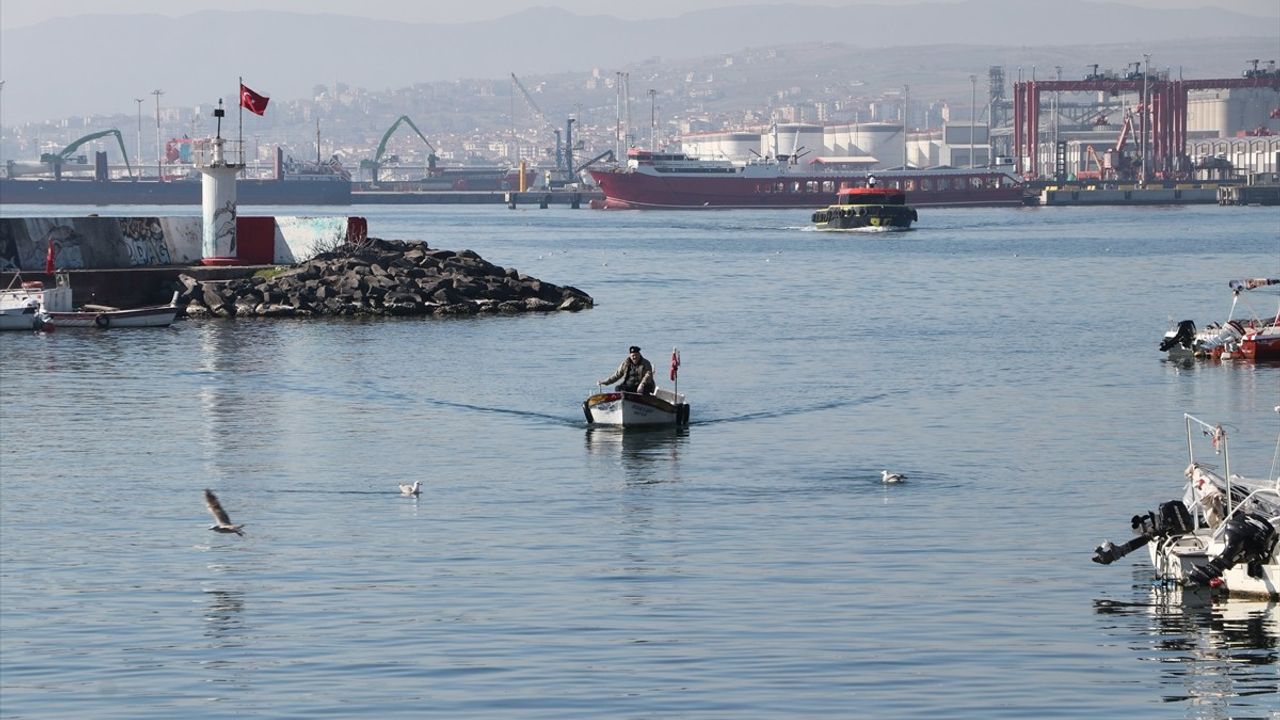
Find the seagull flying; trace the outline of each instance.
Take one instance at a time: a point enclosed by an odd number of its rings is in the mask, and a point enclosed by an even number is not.
[[[236,525],[232,524],[226,512],[221,505],[215,494],[210,489],[205,489],[204,494],[205,503],[208,509],[215,519],[216,524],[210,526],[208,529],[220,533],[234,533],[243,537],[242,529],[245,525]]]
[[[908,478],[905,474],[899,473],[891,473],[886,470],[882,470],[882,481],[887,484],[899,483],[904,481]]]
[[[402,495],[416,497],[420,494],[420,482],[415,480],[412,485],[401,483],[399,486]]]

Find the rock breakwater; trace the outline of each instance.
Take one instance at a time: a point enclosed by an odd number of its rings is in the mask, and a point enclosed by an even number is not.
[[[577,311],[594,306],[591,296],[571,286],[559,286],[489,262],[470,250],[455,251],[430,248],[426,243],[370,238],[358,244],[349,244],[277,273],[224,281],[200,281],[187,275],[181,275],[178,302],[191,315],[277,317],[300,316],[427,315],[445,316],[566,310]]]

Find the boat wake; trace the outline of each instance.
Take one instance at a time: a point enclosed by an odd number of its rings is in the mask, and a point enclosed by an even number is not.
[[[736,416],[695,420],[689,424],[693,425],[703,425],[744,422],[793,416],[850,406],[868,405],[897,396],[906,394],[906,390],[874,394],[860,398],[838,399],[802,406],[755,412]]]

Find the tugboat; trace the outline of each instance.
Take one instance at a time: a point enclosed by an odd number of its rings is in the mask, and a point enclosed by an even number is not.
[[[918,219],[917,211],[906,205],[906,195],[904,191],[894,188],[878,188],[873,176],[865,187],[842,187],[837,194],[837,203],[812,214],[812,221],[819,230],[843,230],[865,228],[909,230],[912,222]]]

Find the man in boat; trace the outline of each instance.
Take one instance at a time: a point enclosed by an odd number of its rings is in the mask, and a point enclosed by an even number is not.
[[[649,360],[642,356],[640,346],[630,346],[627,356],[622,362],[614,374],[607,378],[597,383],[601,385],[607,385],[622,378],[622,382],[614,388],[621,392],[637,392],[643,394],[652,394],[655,389],[655,383],[652,365]]]

